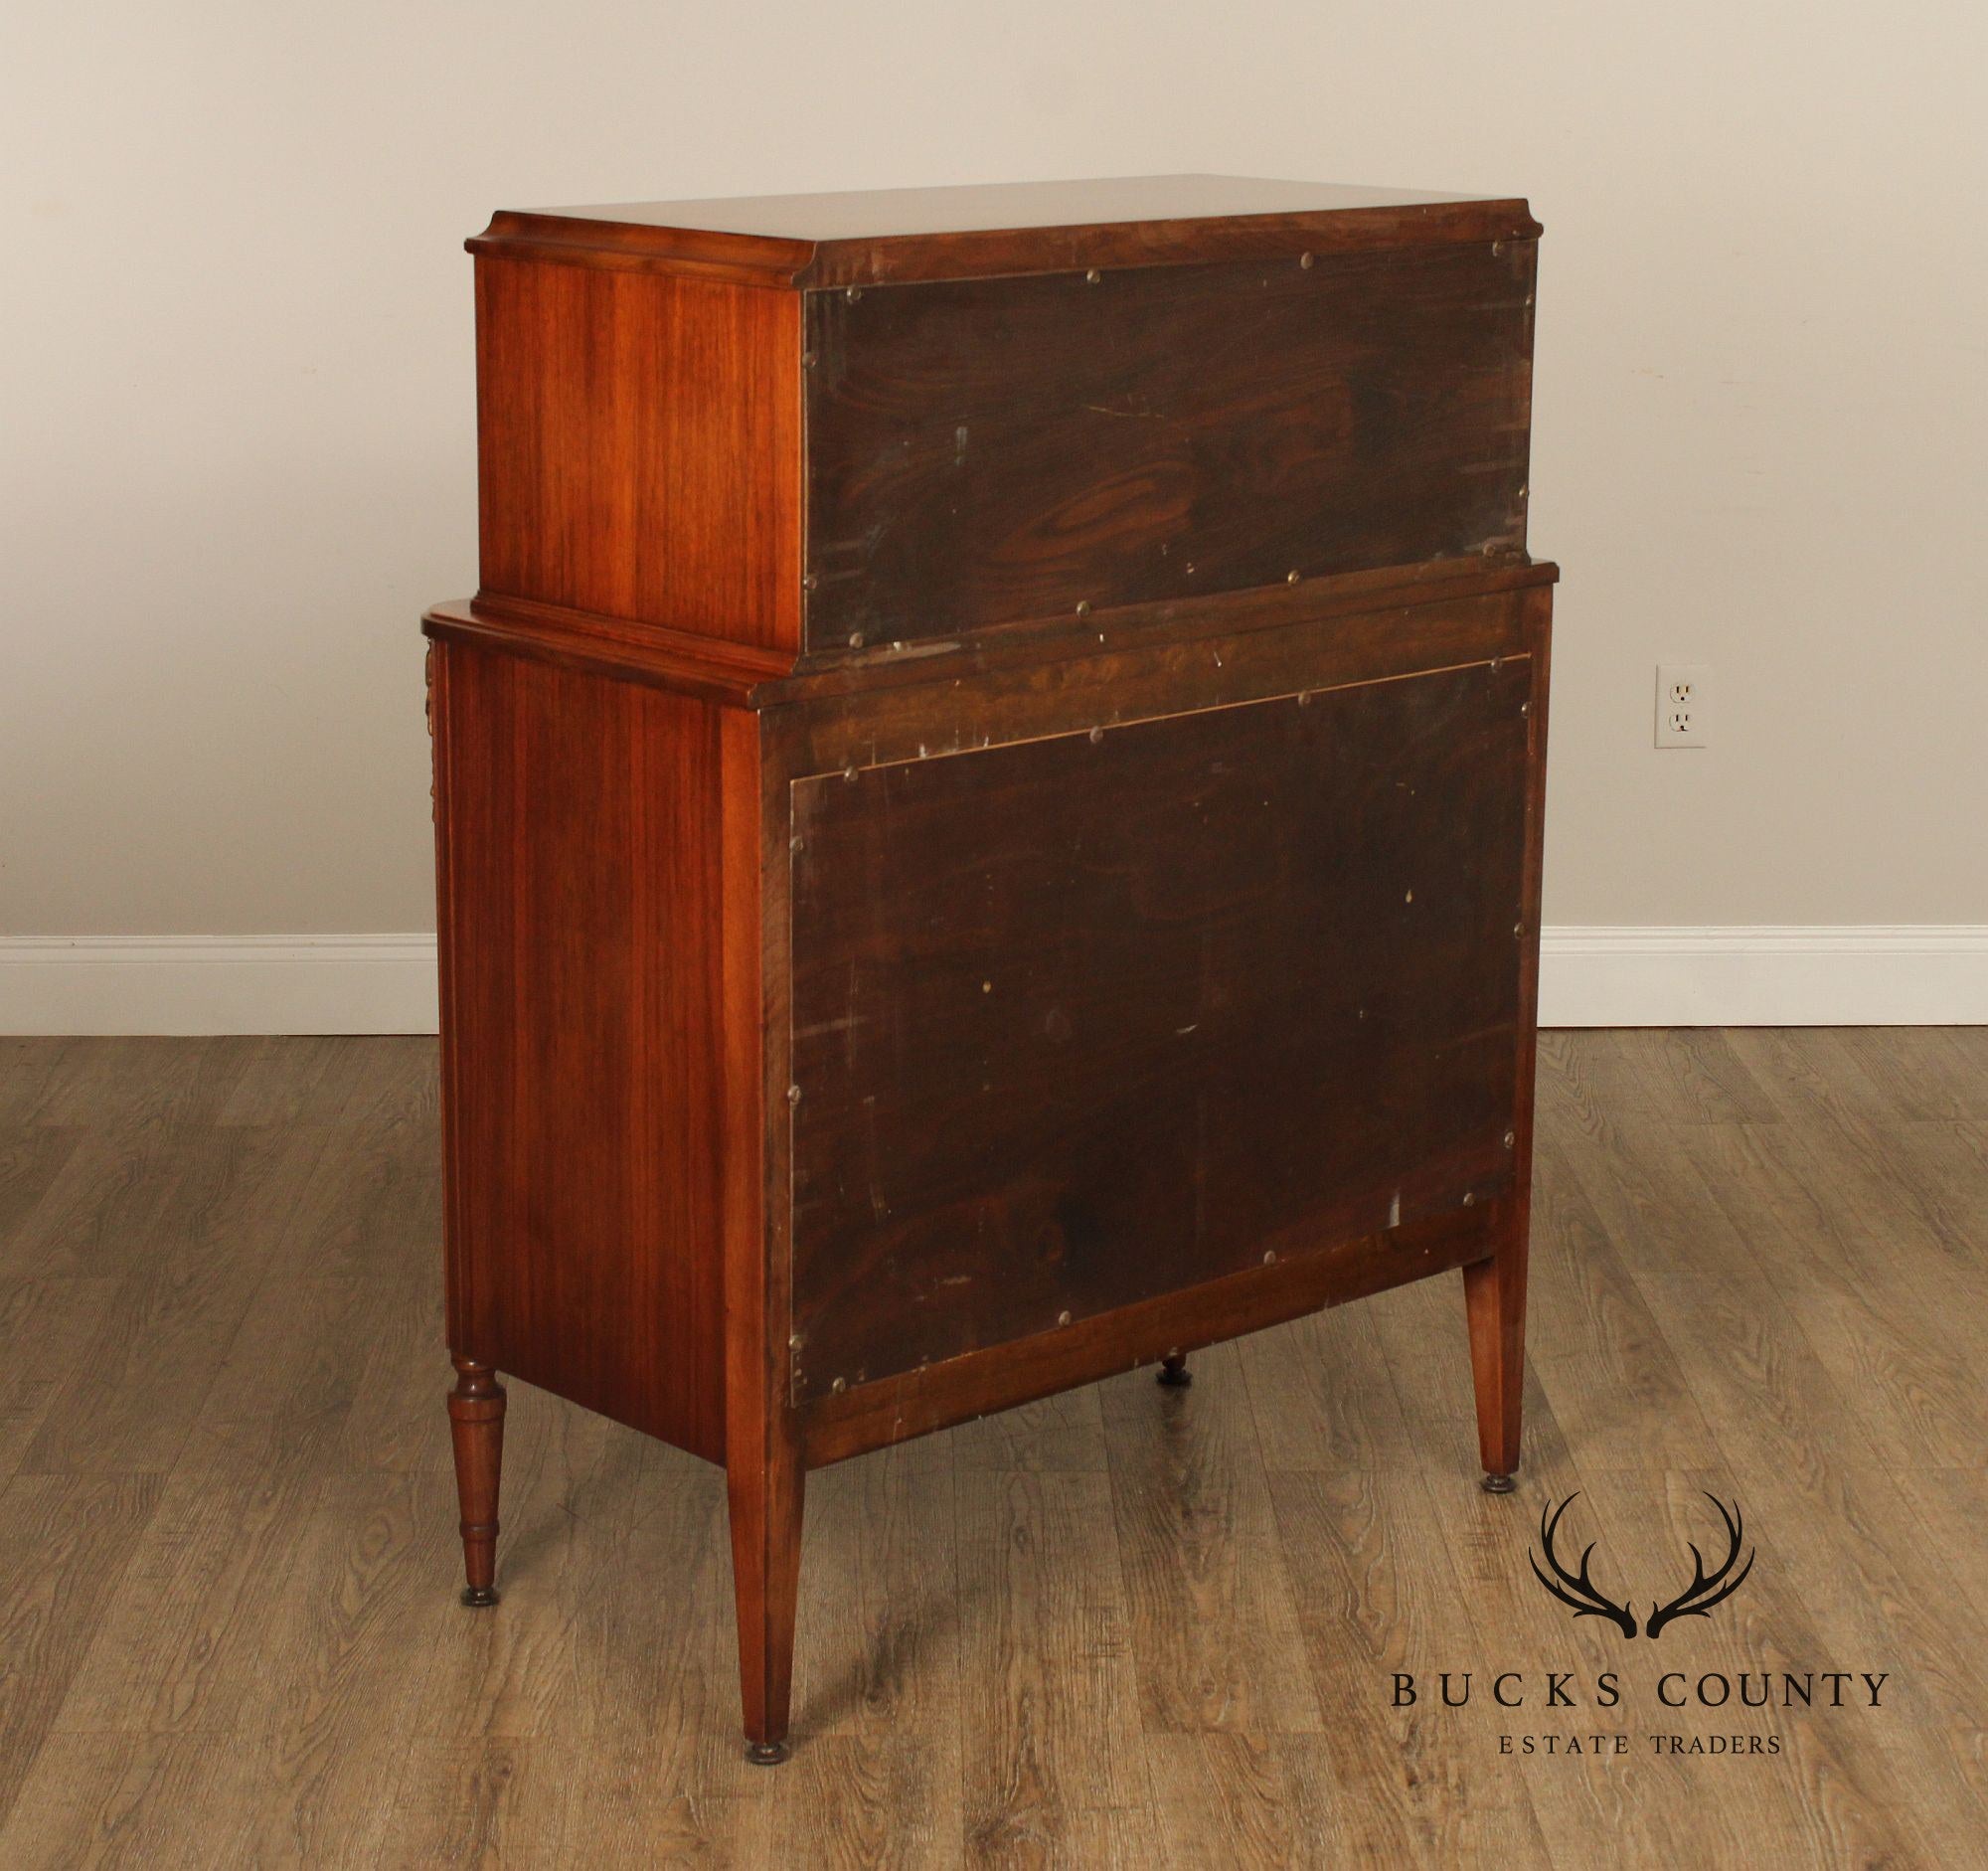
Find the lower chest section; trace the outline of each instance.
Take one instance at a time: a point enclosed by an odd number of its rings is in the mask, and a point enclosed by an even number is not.
[[[904,1373],[1281,1259],[1312,1256],[1504,1193],[1511,1188],[1527,944],[1535,656],[1511,642],[1517,596],[1486,607],[1484,643],[1450,642],[1430,667],[1407,645],[1363,675],[1280,652],[1239,686],[1213,649],[1184,680],[1112,690],[1085,724],[1067,681],[1036,711],[948,689],[921,745],[901,702],[891,734],[821,736],[787,777],[790,1123],[787,1151],[795,1400]]]

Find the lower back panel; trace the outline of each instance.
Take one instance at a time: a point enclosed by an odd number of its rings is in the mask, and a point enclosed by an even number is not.
[[[1509,1186],[1521,949],[1528,660],[1517,658],[965,753],[793,782],[793,1302],[798,1396],[871,1381],[1260,1264],[1266,1254],[1307,1254],[1502,1193]]]

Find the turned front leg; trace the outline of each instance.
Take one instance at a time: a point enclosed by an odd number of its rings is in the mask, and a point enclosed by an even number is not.
[[[452,1353],[457,1382],[447,1401],[459,1501],[466,1581],[461,1603],[472,1608],[496,1605],[498,1596],[494,1588],[495,1544],[499,1529],[498,1505],[506,1396],[492,1367]]]

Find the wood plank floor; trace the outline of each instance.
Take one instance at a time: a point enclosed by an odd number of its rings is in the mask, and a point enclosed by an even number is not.
[[[1191,1391],[1160,1391],[1145,1372],[823,1472],[809,1482],[794,1760],[770,1774],[741,1761],[723,1484],[713,1469],[513,1384],[496,1613],[462,1611],[442,1398],[434,1047],[417,1040],[0,1041],[0,1865],[1982,1865],[1988,1847],[1988,1030],[1549,1034],[1543,1052],[1527,1465],[1515,1497],[1491,1499],[1476,1484],[1459,1282],[1449,1276],[1198,1356]],[[1569,1552],[1595,1541],[1594,1576],[1643,1605],[1680,1590],[1717,1527],[1704,1491],[1741,1503],[1754,1570],[1728,1605],[1633,1643],[1543,1593],[1527,1559],[1543,1503],[1577,1490]],[[1679,1685],[1848,1671],[1844,1707],[1662,1707],[1661,1673]],[[1626,1753],[1501,1752],[1504,1737],[1625,1736]],[[1471,1672],[1468,1704],[1442,1706],[1440,1672]],[[1526,1706],[1499,1710],[1491,1682],[1520,1671]],[[1549,1708],[1548,1670],[1564,1672],[1573,1708]]]

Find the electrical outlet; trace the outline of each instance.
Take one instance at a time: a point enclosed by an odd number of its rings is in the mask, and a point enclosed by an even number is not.
[[[1655,727],[1656,748],[1704,748],[1707,744],[1708,690],[1709,667],[1701,664],[1670,664],[1657,667]]]

